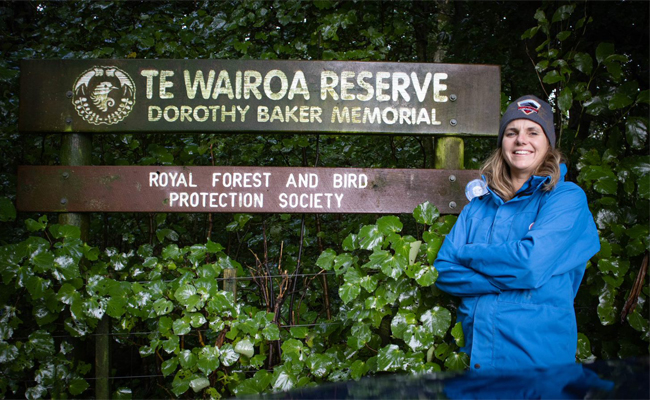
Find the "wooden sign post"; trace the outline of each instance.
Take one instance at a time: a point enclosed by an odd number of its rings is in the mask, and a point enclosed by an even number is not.
[[[23,132],[77,132],[92,133],[149,132],[187,133],[254,132],[433,135],[437,136],[496,135],[498,130],[500,83],[499,66],[412,63],[309,61],[213,60],[29,60],[22,63],[19,129]],[[464,186],[469,179],[477,177],[477,172],[414,170],[263,169],[255,167],[184,168],[180,167],[94,167],[64,170],[53,167],[30,167],[19,170],[18,210],[76,212],[111,211],[338,213],[410,213],[417,204],[430,200],[444,213],[459,213],[464,203]],[[443,145],[439,144],[436,157],[439,168],[462,170],[462,161],[457,154],[453,164],[441,164]],[[460,140],[441,138],[444,143]]]

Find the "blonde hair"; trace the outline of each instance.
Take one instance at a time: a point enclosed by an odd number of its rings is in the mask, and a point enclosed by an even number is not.
[[[483,175],[491,189],[495,192],[505,201],[512,199],[515,195],[516,190],[513,186],[510,174],[510,168],[503,156],[501,147],[498,147],[484,163],[479,171]],[[564,161],[564,157],[560,151],[549,147],[544,159],[534,172],[533,175],[544,176],[551,176],[550,181],[544,184],[543,190],[548,191],[552,190],[558,184],[560,177],[560,163]]]

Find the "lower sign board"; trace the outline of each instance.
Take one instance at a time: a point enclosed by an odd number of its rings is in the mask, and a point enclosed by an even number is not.
[[[236,213],[376,213],[380,214],[411,213],[416,206],[427,201],[433,204],[443,213],[458,214],[467,202],[464,191],[467,182],[478,177],[477,170],[386,169],[263,167],[243,167],[231,166],[209,167],[135,166],[21,166],[18,171],[17,207],[22,211],[65,212],[213,212]]]

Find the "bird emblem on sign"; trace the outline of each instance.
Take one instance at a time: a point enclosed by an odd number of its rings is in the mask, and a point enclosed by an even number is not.
[[[135,86],[133,81],[126,72],[114,66],[96,66],[80,74],[73,86],[73,97],[72,101],[78,114],[87,122],[97,125],[104,124],[112,125],[122,121],[130,112],[135,102]]]

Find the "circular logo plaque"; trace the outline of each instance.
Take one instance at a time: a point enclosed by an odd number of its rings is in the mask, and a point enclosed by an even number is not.
[[[73,93],[72,102],[78,114],[87,122],[96,125],[106,124],[111,125],[118,123],[128,116],[132,109],[135,102],[135,84],[129,75],[124,71],[114,66],[95,66],[81,74],[76,80],[73,86]]]

